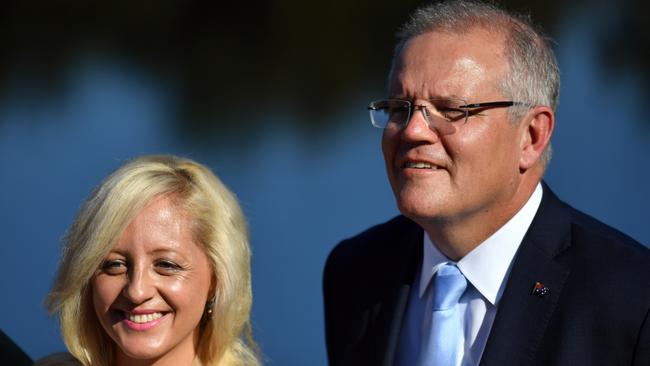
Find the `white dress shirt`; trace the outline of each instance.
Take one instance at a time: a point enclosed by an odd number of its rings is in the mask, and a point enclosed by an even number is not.
[[[462,354],[455,366],[471,366],[478,365],[487,341],[514,257],[539,207],[542,197],[542,184],[538,184],[534,192],[524,206],[503,226],[459,261],[454,262],[441,253],[425,232],[423,243],[423,260],[411,290],[405,321],[402,326],[397,353],[397,365],[408,366],[420,365],[421,352],[425,349],[424,344],[429,333],[432,311],[432,278],[443,263],[455,263],[468,281],[467,289],[459,301],[459,311],[463,315],[462,322],[464,339],[459,339],[459,349],[462,349]]]

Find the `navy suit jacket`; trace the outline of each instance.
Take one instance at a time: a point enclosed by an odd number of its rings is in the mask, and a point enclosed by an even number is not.
[[[650,365],[650,250],[624,234],[563,203],[544,185],[544,194],[539,209],[516,254],[480,364],[487,366],[520,365]],[[396,349],[412,283],[422,257],[423,229],[402,215],[338,244],[326,262],[323,282],[326,340],[330,365],[393,365]],[[542,282],[549,291],[545,296],[532,295],[535,282]]]

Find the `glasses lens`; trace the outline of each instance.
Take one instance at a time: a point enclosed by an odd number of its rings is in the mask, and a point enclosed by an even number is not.
[[[434,99],[429,101],[433,107],[430,113],[436,117],[444,119],[448,122],[455,123],[461,123],[465,122],[468,114],[467,110],[459,107],[466,104],[464,101],[457,99]]]
[[[390,124],[395,124],[401,126],[405,124],[408,121],[410,112],[410,102],[399,100],[384,100],[372,102],[368,108],[372,125],[378,128],[384,128]]]

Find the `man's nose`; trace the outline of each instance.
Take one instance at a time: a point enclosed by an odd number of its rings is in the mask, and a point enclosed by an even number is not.
[[[414,105],[409,121],[407,121],[404,127],[403,136],[408,139],[417,140],[438,140],[441,135],[450,134],[456,131],[455,130],[454,126],[443,118],[432,115],[425,105]]]
[[[430,127],[429,119],[426,115],[427,111],[425,105],[414,105],[409,119],[403,129],[402,136],[406,139],[415,141],[422,140],[438,139],[436,131]]]
[[[142,266],[135,266],[130,272],[128,276],[128,280],[123,289],[123,295],[131,302],[135,304],[144,303],[153,296],[154,288],[151,276],[146,268]]]

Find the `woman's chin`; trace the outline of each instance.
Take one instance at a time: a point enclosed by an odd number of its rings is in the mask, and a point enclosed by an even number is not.
[[[126,335],[126,337],[122,337],[118,340],[116,340],[117,353],[119,358],[142,360],[152,360],[160,358],[170,350],[165,350],[163,346],[165,343],[163,339],[157,339],[157,337],[139,337],[131,335]]]

